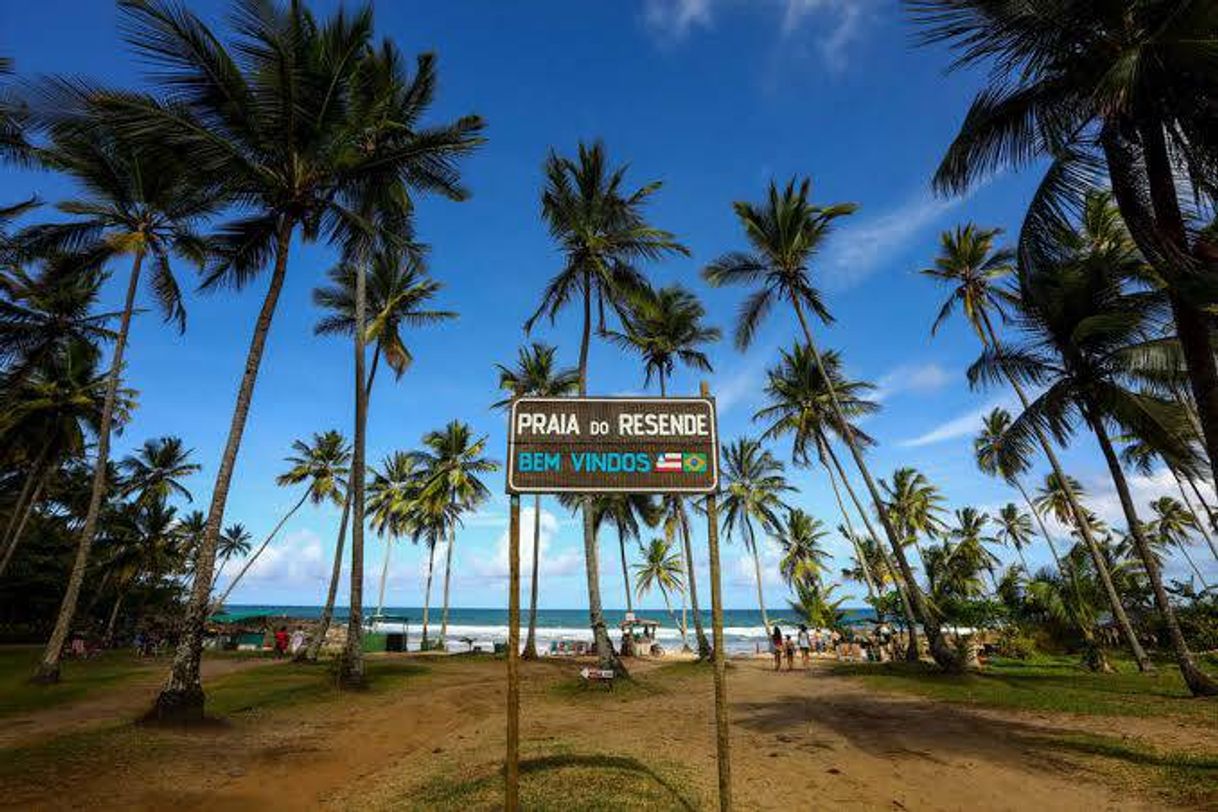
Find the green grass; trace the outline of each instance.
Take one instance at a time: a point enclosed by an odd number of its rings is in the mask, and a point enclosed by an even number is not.
[[[198,737],[184,736],[178,731],[135,726],[132,719],[116,719],[113,723],[69,733],[29,745],[5,749],[0,760],[0,785],[38,786],[53,782],[77,768],[93,772],[117,768],[171,755],[182,748],[198,746]],[[311,702],[341,701],[351,695],[337,689],[333,670],[325,665],[306,665],[287,662],[278,665],[244,670],[220,676],[206,684],[208,714],[239,724],[266,712]],[[389,691],[406,680],[423,677],[431,671],[430,666],[395,659],[371,657],[366,661],[369,695]],[[101,660],[93,660],[81,671],[105,673],[115,669],[103,669]],[[99,679],[81,680],[94,690],[106,684]],[[158,671],[168,666],[166,660],[154,664]]]
[[[1037,744],[1059,751],[1102,759],[1136,785],[1146,779],[1155,784],[1163,797],[1175,804],[1197,808],[1213,808],[1218,805],[1218,755],[1208,755],[1185,752],[1165,751],[1142,742],[1126,740],[1085,733],[1070,733],[1042,738]]]
[[[207,687],[207,711],[209,715],[230,716],[270,710],[304,703],[333,700],[347,695],[337,687],[333,665],[286,662],[272,667],[252,669],[228,674],[213,681]],[[430,672],[430,666],[404,660],[370,657],[365,661],[369,692],[374,693],[389,690],[404,681]]]
[[[548,692],[553,698],[593,704],[627,702],[642,698],[666,693],[668,689],[654,675],[646,678],[635,677],[627,678],[617,678],[610,684],[588,681],[576,674],[557,681],[548,687]]]
[[[0,647],[0,718],[42,710],[77,699],[99,690],[119,685],[138,675],[166,666],[161,662],[138,658],[133,653],[126,651],[107,652],[99,657],[83,661],[65,660],[62,666],[60,683],[52,685],[35,685],[29,681],[42,655],[42,647],[36,646]]]
[[[858,676],[872,688],[914,693],[938,700],[1023,710],[1057,712],[1099,716],[1170,716],[1212,723],[1216,712],[1212,701],[1192,701],[1177,669],[1171,663],[1163,662],[1154,675],[1139,674],[1128,662],[1115,662],[1118,674],[1094,674],[1080,667],[1075,659],[1064,657],[1040,657],[1027,661],[992,659],[983,673],[949,676],[926,664],[890,663],[881,665],[835,664],[833,673]]]
[[[682,769],[661,760],[651,760],[647,763],[625,756],[575,751],[569,747],[553,744],[549,753],[521,758],[521,807],[532,810],[563,812],[573,809],[609,812],[616,810],[693,810],[702,808],[701,800],[692,788]],[[493,764],[471,769],[449,769],[430,779],[411,793],[409,808],[424,810],[488,810],[502,808],[504,782],[501,765]]]

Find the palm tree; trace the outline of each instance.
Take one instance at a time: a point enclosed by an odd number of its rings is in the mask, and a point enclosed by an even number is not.
[[[783,464],[761,445],[760,440],[744,437],[722,446],[723,476],[726,486],[721,502],[723,531],[729,537],[740,534],[753,559],[757,594],[764,629],[768,632],[770,626],[764,600],[760,555],[757,543],[755,523],[759,524],[763,533],[777,534],[781,526],[779,511],[789,507],[782,501],[782,494],[793,489],[786,481]]]
[[[855,204],[814,205],[809,199],[811,181],[804,179],[797,189],[794,179],[781,191],[771,182],[767,200],[759,205],[739,201],[733,206],[754,252],[733,252],[719,258],[703,269],[703,276],[713,287],[728,284],[760,284],[760,288],[747,298],[739,314],[735,334],[737,347],[744,350],[752,341],[758,327],[777,301],[791,302],[807,346],[824,377],[823,358],[815,345],[805,309],[826,323],[832,318],[812,281],[809,263],[831,231],[834,221],[857,210]],[[958,668],[958,657],[940,637],[938,625],[923,598],[873,476],[853,435],[847,435],[843,439],[864,482],[906,584],[910,606],[926,633],[933,656],[942,668]],[[834,389],[829,385],[830,406],[836,425],[846,425],[846,419]]]
[[[1016,299],[1020,327],[1029,340],[1025,347],[999,347],[987,350],[969,371],[971,382],[999,380],[1009,374],[1047,389],[1029,404],[1008,430],[1016,436],[1029,436],[1033,426],[1048,426],[1064,441],[1078,418],[1094,434],[1113,480],[1134,548],[1143,564],[1155,604],[1165,624],[1182,675],[1194,695],[1218,695],[1218,685],[1196,666],[1162,582],[1161,574],[1130,493],[1127,480],[1107,427],[1115,425],[1162,449],[1179,449],[1187,443],[1187,420],[1176,403],[1145,388],[1156,384],[1165,353],[1170,355],[1175,348],[1145,338],[1152,328],[1158,290],[1127,290],[1126,281],[1141,262],[1103,195],[1090,195],[1079,230],[1059,233],[1057,259],[1021,269],[1019,295]],[[1171,450],[1172,456],[1185,456],[1187,451]]]
[[[18,394],[31,395],[33,390],[24,386],[32,375],[38,375],[43,386],[62,368],[66,359],[73,359],[76,370],[84,363],[95,364],[98,351],[95,345],[111,338],[113,334],[104,326],[113,314],[94,312],[101,278],[97,271],[86,271],[58,259],[43,261],[35,272],[18,266],[0,271],[0,363],[4,369],[4,394],[0,401],[9,409]],[[16,503],[12,507],[0,544],[9,552],[28,519],[55,461],[50,457],[51,447],[41,441],[39,433],[12,433],[4,447],[13,468],[26,470]],[[0,574],[6,565],[0,564]]]
[[[700,346],[719,340],[722,332],[717,328],[704,326],[705,309],[694,295],[678,284],[658,289],[646,286],[632,293],[622,317],[624,332],[606,331],[607,337],[622,347],[638,354],[644,362],[645,385],[650,385],[653,375],[658,379],[661,397],[666,397],[666,383],[674,371],[678,361],[689,368],[710,372],[713,368]]]
[[[196,578],[172,675],[157,699],[156,718],[199,718],[204,697],[199,677],[199,660],[217,539],[265,343],[285,279],[293,235],[311,240],[323,235],[352,245],[383,219],[366,217],[364,203],[373,193],[384,206],[396,205],[400,224],[411,207],[411,191],[438,192],[455,199],[464,198],[454,161],[480,144],[481,119],[470,116],[441,127],[420,127],[417,120],[385,121],[379,117],[392,106],[365,97],[381,70],[377,62],[401,65],[396,51],[387,44],[373,51],[371,8],[318,20],[302,2],[283,6],[246,0],[234,2],[241,24],[230,48],[194,14],[176,4],[156,0],[122,5],[128,41],[154,67],[162,96],[129,92],[104,92],[92,102],[120,136],[138,139],[140,149],[189,156],[194,169],[223,187],[228,197],[241,203],[244,215],[219,229],[216,260],[204,282],[205,288],[248,285],[268,264],[272,266],[270,282],[258,316],[216,480]],[[429,77],[421,86],[430,90],[434,82],[434,58],[420,58],[417,75]],[[435,96],[429,92],[415,96],[415,112],[422,112]]]
[[[656,290],[646,285],[631,297],[623,319],[624,332],[608,332],[609,338],[624,348],[639,354],[644,363],[645,385],[650,385],[653,375],[657,378],[661,397],[667,396],[667,383],[678,362],[690,368],[709,372],[713,369],[701,346],[719,340],[722,334],[718,328],[704,326],[705,309],[695,295],[677,284]],[[673,495],[663,496],[666,537],[671,541],[677,532],[681,536],[689,598],[692,606],[699,656],[704,659],[709,658],[710,646],[702,626],[698,601],[689,525],[683,498]]]
[[[827,475],[839,509],[846,526],[846,535],[856,548],[871,594],[875,595],[868,562],[859,549],[852,519],[842,499],[838,484],[841,480],[872,538],[876,536],[866,510],[861,506],[829,439],[848,433],[858,444],[869,445],[875,441],[853,423],[839,424],[834,417],[830,387],[836,397],[840,410],[847,418],[861,417],[878,411],[878,404],[865,398],[874,386],[864,381],[849,381],[842,375],[840,354],[833,350],[824,351],[819,365],[807,345],[797,344],[792,351],[782,350],[780,363],[767,371],[766,393],[769,403],[754,415],[754,421],[769,421],[763,440],[792,434],[792,462],[806,467],[810,461],[810,449],[815,450],[817,458]],[[909,628],[917,626],[904,585],[898,579],[897,584],[902,610]],[[912,638],[911,659],[917,660],[916,638]],[[882,546],[879,550],[887,563]]]
[[[421,483],[422,468],[417,457],[406,452],[398,451],[386,458],[382,463],[380,470],[373,469],[368,489],[368,506],[373,530],[386,541],[378,597],[377,618],[383,616],[384,598],[392,544],[413,531],[413,523],[417,517],[415,504]]]
[[[994,568],[999,562],[996,556],[985,547],[985,543],[994,541],[993,537],[985,536],[986,528],[992,517],[970,506],[955,510],[956,525],[947,531],[949,559],[963,558],[970,562],[970,571],[985,569],[990,575],[996,592],[998,588],[997,580],[994,574]]]
[[[1047,0],[1031,3],[995,3],[984,0],[907,0],[929,43],[946,43],[958,52],[957,68],[991,62],[990,82],[978,94],[935,175],[934,184],[940,192],[961,193],[998,169],[1025,166],[1046,156],[1053,159],[1034,196],[1021,235],[1021,255],[1052,254],[1057,233],[1072,210],[1076,210],[1104,167],[1121,213],[1139,248],[1164,282],[1198,412],[1211,467],[1218,480],[1218,370],[1205,309],[1209,299],[1197,295],[1192,280],[1203,271],[1210,242],[1203,232],[1187,227],[1189,201],[1202,201],[1213,176],[1216,125],[1212,109],[1195,101],[1214,97],[1218,87],[1214,72],[1202,66],[1210,56],[1198,43],[1212,43],[1218,35],[1218,19],[1208,4],[1182,0],[1130,3],[1119,0]]]
[[[421,246],[398,247],[383,246],[371,256],[366,275],[366,306],[372,317],[365,319],[365,338],[374,342],[374,353],[363,390],[364,410],[368,409],[380,360],[383,356],[399,381],[412,363],[413,357],[405,342],[402,328],[431,325],[456,318],[456,314],[450,311],[431,309],[430,304],[443,285],[427,275]],[[314,328],[315,334],[354,336],[359,263],[341,262],[328,271],[331,285],[313,290],[313,302],[328,312]],[[317,632],[302,658],[316,661],[331,622],[341,573],[345,541],[352,505],[352,489],[348,483],[338,531],[330,581]]]
[[[959,304],[986,352],[1001,347],[991,314],[1006,319],[1012,293],[996,283],[1014,272],[1011,252],[994,248],[994,241],[1002,231],[995,229],[979,229],[971,225],[941,234],[941,252],[932,268],[924,269],[922,273],[949,288],[948,297],[939,311],[932,332],[942,325]],[[1070,516],[1067,523],[1075,527],[1086,545],[1103,584],[1109,605],[1141,672],[1153,670],[1153,665],[1139,642],[1109,573],[1085,511],[1072,487],[1075,480],[1064,472],[1044,426],[1036,425],[1033,429],[1034,442],[1039,445],[1051,467],[1053,476],[1062,488]],[[1002,436],[1002,465],[1010,475],[1028,469],[1026,449],[1033,441],[1026,437],[1021,441],[1008,438],[1004,429]],[[1016,393],[1022,407],[1027,410],[1029,399],[1018,377],[1004,370],[1004,379]]]
[[[988,475],[1000,477],[1018,491],[1026,504],[1053,556],[1059,570],[1064,573],[1063,563],[1039,510],[1033,503],[1020,479],[1030,468],[1029,447],[1015,447],[1007,433],[1012,419],[1009,412],[1001,408],[996,408],[982,417],[982,429],[975,438],[973,444],[975,459],[980,470]],[[1022,549],[1026,542],[1014,546],[1023,561]],[[1006,516],[1008,510],[1004,507],[1001,515]],[[1020,513],[1016,507],[1012,513]]]
[[[179,531],[179,523],[176,519],[176,509],[161,499],[144,502],[133,502],[123,506],[124,518],[117,523],[119,532],[116,555],[111,559],[110,566],[115,573],[116,596],[103,633],[103,639],[108,646],[113,640],[114,632],[121,605],[131,587],[143,577],[158,579],[176,568],[180,560],[183,539]]]
[[[229,560],[235,557],[246,557],[252,548],[253,537],[242,523],[234,523],[223,529],[217,548],[217,558],[220,563],[213,580],[213,586],[219,583],[224,569]],[[206,520],[201,511],[194,511],[185,519],[183,530],[187,538],[196,541]]]
[[[919,539],[923,536],[934,538],[942,534],[946,527],[941,515],[946,511],[942,504],[945,500],[939,490],[924,474],[912,467],[902,467],[893,472],[891,484],[882,480],[881,485],[888,498],[886,508],[903,534],[902,544],[915,546],[925,571],[926,562]]]
[[[1180,502],[1169,496],[1162,496],[1152,501],[1149,506],[1156,517],[1148,529],[1149,534],[1157,536],[1167,545],[1174,546],[1182,553],[1204,589],[1211,587],[1189,553],[1190,534],[1198,530],[1200,525],[1195,515]]]
[[[457,509],[449,503],[432,500],[423,500],[417,497],[409,508],[411,516],[409,523],[412,529],[412,539],[414,543],[424,542],[428,549],[428,565],[425,583],[422,625],[421,650],[427,651],[432,648],[429,638],[429,618],[431,586],[433,577],[435,549],[449,538],[457,521]]]
[[[0,418],[0,447],[15,453],[14,462],[30,466],[11,520],[8,542],[0,562],[0,575],[7,568],[24,534],[25,527],[51,476],[64,460],[83,457],[91,434],[95,436],[104,403],[105,378],[96,374],[96,354],[87,345],[73,344],[59,357],[45,361],[7,394],[7,410]],[[133,393],[124,389],[120,394],[120,420],[125,423],[133,402]],[[80,573],[83,579],[84,563]]]
[[[441,430],[429,432],[422,439],[424,450],[415,453],[425,470],[419,497],[422,502],[447,505],[454,515],[448,527],[440,643],[441,649],[446,645],[452,560],[456,526],[460,524],[461,514],[475,509],[489,497],[489,491],[478,475],[499,471],[499,463],[483,456],[487,438],[474,439],[471,427],[454,419]]]
[[[1187,459],[1171,459],[1164,457],[1147,443],[1139,438],[1127,435],[1119,439],[1125,445],[1121,452],[1121,461],[1142,475],[1151,476],[1154,472],[1154,463],[1161,459],[1176,483],[1184,508],[1198,519],[1196,529],[1205,540],[1214,558],[1218,561],[1218,546],[1207,527],[1215,514],[1202,495],[1195,480],[1198,475],[1199,462],[1195,457]],[[1185,487],[1185,481],[1189,484],[1193,494],[1200,504],[1202,512],[1210,519],[1203,522]],[[1188,403],[1181,397],[1181,404],[1191,413]]]
[[[626,550],[626,542],[641,540],[643,528],[655,528],[663,519],[663,511],[655,496],[648,494],[626,494],[612,493],[595,495],[591,499],[591,512],[594,532],[598,538],[603,525],[609,524],[613,526],[619,542],[620,558],[627,612],[633,611],[632,592]],[[587,500],[580,495],[563,495],[558,500],[573,512],[581,509]]]
[[[301,440],[293,441],[292,448],[295,453],[285,458],[290,467],[276,479],[276,484],[282,487],[306,484],[306,488],[298,500],[280,519],[252,556],[246,559],[241,569],[229,583],[224,593],[214,603],[213,610],[221,608],[238,583],[294,514],[308,501],[317,506],[327,501],[335,505],[340,504],[344,496],[351,457],[351,450],[342,434],[334,429],[314,434],[311,443]]]
[[[782,554],[779,563],[779,570],[788,586],[802,583],[819,582],[829,554],[821,544],[827,533],[821,522],[800,509],[788,508],[786,519],[777,529],[775,536]]]
[[[562,397],[574,394],[579,388],[579,372],[573,368],[556,368],[556,348],[539,342],[519,348],[517,363],[513,369],[499,364],[499,390],[509,393],[509,397],[492,404],[494,408],[507,409],[514,398],[529,396],[546,397]],[[541,527],[541,494],[534,494],[532,573],[528,628],[522,656],[526,659],[536,659],[536,628]]]
[[[524,323],[527,333],[543,315],[554,321],[558,313],[577,296],[582,306],[582,324],[578,367],[580,396],[588,395],[588,355],[595,304],[600,330],[606,329],[605,308],[622,313],[629,294],[642,288],[645,281],[636,263],[689,252],[670,233],[648,224],[643,209],[662,184],[657,180],[632,191],[625,187],[625,167],[611,169],[603,144],[596,142],[591,145],[579,144],[577,159],[563,157],[551,150],[544,165],[545,185],[542,195],[542,216],[564,256],[564,267],[548,282],[537,311]],[[604,621],[599,585],[599,566],[591,506],[586,503],[583,513],[583,534],[590,620],[600,667],[626,674],[611,645]]]
[[[179,480],[199,472],[202,466],[190,462],[191,449],[184,448],[180,437],[168,436],[145,441],[140,449],[124,458],[119,464],[119,469],[124,475],[122,491],[125,495],[135,494],[137,502],[147,504],[166,501],[172,497],[179,497],[188,502],[192,501],[192,494]]]
[[[680,628],[684,637],[685,627],[683,622],[678,620],[672,609],[669,592],[684,590],[683,578],[684,568],[680,553],[672,549],[671,540],[657,537],[651,539],[646,547],[640,546],[644,562],[635,566],[637,592],[640,599],[655,587],[662,595],[667,613]]]
[[[1031,544],[1034,532],[1031,515],[1020,510],[1018,506],[1013,503],[1006,503],[999,511],[994,520],[998,526],[994,538],[1001,544],[1012,547],[1016,551],[1024,572],[1030,575],[1032,571],[1028,566],[1023,550]]]

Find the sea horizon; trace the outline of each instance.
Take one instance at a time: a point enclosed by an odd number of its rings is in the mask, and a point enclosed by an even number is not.
[[[460,650],[460,646],[487,646],[507,641],[507,609],[500,607],[450,607],[447,640],[450,650]],[[536,634],[538,647],[548,648],[551,643],[592,640],[587,609],[552,609],[538,608]],[[768,634],[759,609],[724,609],[724,632],[727,651],[732,654],[754,652],[764,647]],[[417,649],[421,635],[422,607],[386,607],[382,613],[384,620],[375,621],[374,631],[406,633],[408,649]],[[260,604],[227,604],[225,612],[305,620],[320,617],[322,606],[315,605]],[[634,610],[638,618],[659,622],[656,638],[660,644],[674,647],[681,642],[680,628],[664,610]],[[789,609],[778,608],[765,612],[769,621],[785,630],[796,627],[803,621]],[[846,625],[865,624],[875,619],[875,611],[869,607],[842,607]],[[620,637],[619,624],[625,619],[626,609],[604,609],[606,623],[615,644]],[[434,606],[429,609],[429,637],[438,638],[443,609]],[[687,610],[687,641],[692,646],[694,632],[693,613]],[[347,621],[349,606],[335,606],[335,622]],[[700,614],[708,636],[711,623],[710,610],[703,610]],[[521,609],[521,634],[528,626],[528,609]],[[377,610],[365,609],[364,616],[370,620]],[[675,616],[682,617],[679,607]]]

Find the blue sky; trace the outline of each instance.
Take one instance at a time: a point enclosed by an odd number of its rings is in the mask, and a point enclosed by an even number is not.
[[[1005,392],[971,393],[962,372],[977,350],[974,337],[958,324],[928,336],[941,293],[915,272],[933,259],[939,231],[966,220],[1016,230],[1035,178],[1032,172],[997,177],[964,200],[935,199],[927,181],[983,77],[942,72],[948,57],[938,48],[914,48],[914,30],[897,3],[880,0],[646,0],[634,3],[471,3],[380,2],[377,28],[408,53],[434,49],[439,55],[440,89],[433,120],[476,111],[488,121],[488,144],[463,167],[473,198],[462,204],[421,199],[417,232],[431,247],[431,272],[446,285],[441,302],[462,314],[457,322],[408,336],[417,363],[400,382],[379,378],[369,414],[369,460],[415,445],[424,432],[457,417],[489,435],[492,456],[505,456],[504,418],[487,407],[495,397],[493,363],[512,360],[543,285],[560,264],[538,215],[541,164],[549,148],[571,153],[580,139],[603,138],[614,162],[629,162],[632,182],[665,181],[650,212],[654,223],[678,234],[693,254],[646,268],[653,281],[683,283],[704,297],[712,322],[729,329],[743,290],[709,290],[697,276],[703,263],[743,244],[729,203],[761,197],[769,180],[810,175],[817,202],[856,201],[861,207],[831,238],[815,269],[837,323],[819,332],[823,346],[843,349],[849,373],[878,382],[884,409],[867,427],[882,443],[870,454],[876,471],[885,475],[900,464],[916,465],[944,489],[953,504],[996,508],[1012,495],[974,470],[970,441],[984,409],[1008,399]],[[347,343],[311,335],[318,314],[309,296],[335,258],[326,246],[297,244],[264,361],[226,514],[261,538],[298,497],[273,483],[292,441],[316,431],[350,426],[351,358]],[[189,294],[189,330],[181,337],[149,314],[137,320],[129,353],[130,383],[141,391],[135,421],[117,442],[119,455],[149,437],[177,433],[205,468],[188,483],[205,509],[265,278],[239,293]],[[20,75],[79,74],[130,87],[142,81],[139,66],[118,36],[118,11],[111,2],[43,1],[0,6],[0,52],[13,57]],[[339,511],[305,508],[233,595],[236,602],[320,603],[328,575]],[[766,365],[796,334],[792,318],[777,310],[746,355],[725,342],[710,351],[724,438],[751,431]],[[497,607],[506,601],[506,501],[498,475],[489,483],[496,496],[459,532],[453,604]],[[553,608],[586,606],[579,527],[564,511],[545,503],[541,605]],[[591,356],[592,393],[642,392],[641,366],[611,347],[596,343]],[[1065,456],[1103,514],[1115,522],[1119,511],[1095,450],[1084,438]],[[394,548],[387,604],[420,604],[422,551],[405,544]],[[725,602],[730,608],[754,606],[754,589],[742,546],[725,546]],[[5,169],[4,201],[36,193],[52,203],[70,190],[60,178]],[[792,471],[801,492],[791,500],[836,525],[827,481],[817,472]],[[570,312],[535,333],[574,363],[579,319]],[[608,606],[624,604],[614,538],[602,547],[603,589]],[[1167,486],[1161,475],[1134,480],[1141,503]],[[368,572],[374,590],[384,545],[370,534]],[[223,3],[191,2],[205,19],[223,25]],[[698,377],[681,372],[669,391],[696,393]],[[786,592],[775,576],[765,584],[768,603],[779,606]],[[844,593],[861,597],[862,586],[847,583]],[[118,302],[117,287],[109,286],[107,304]],[[706,564],[701,533],[695,556]]]

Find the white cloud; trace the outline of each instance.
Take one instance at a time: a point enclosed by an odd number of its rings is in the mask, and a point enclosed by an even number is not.
[[[883,400],[900,393],[909,392],[922,393],[936,391],[950,384],[955,377],[937,362],[919,364],[905,364],[898,366],[881,376],[876,382],[877,388],[873,396],[875,400]]]
[[[320,538],[312,530],[302,529],[289,532],[272,542],[250,568],[242,580],[251,584],[256,582],[273,583],[277,586],[302,585],[312,585],[329,578],[332,561],[325,552]],[[226,578],[239,572],[245,562],[233,559],[225,569]]]
[[[655,33],[676,39],[682,39],[695,27],[708,27],[711,22],[711,0],[647,0],[644,11],[645,22]]]
[[[898,442],[899,446],[905,448],[915,448],[935,444],[949,440],[975,435],[980,430],[982,417],[997,407],[1010,408],[1011,402],[1010,397],[994,401],[943,422],[917,436]]]
[[[643,17],[648,28],[665,44],[683,41],[697,28],[710,29],[718,13],[728,6],[753,10],[761,7],[767,13],[780,15],[779,35],[784,41],[794,37],[809,27],[815,27],[815,47],[826,65],[835,71],[846,68],[848,48],[858,40],[870,6],[869,0],[768,0],[762,3],[755,0],[646,0]]]
[[[570,575],[582,571],[584,564],[581,552],[573,549],[555,550],[554,543],[560,523],[555,515],[543,509],[540,514],[540,575],[550,577]],[[472,569],[475,576],[488,579],[506,579],[509,574],[508,530],[506,526],[495,542],[494,555],[474,561]],[[533,552],[534,507],[522,507],[520,513],[520,525],[519,534],[521,571],[526,579],[532,570]]]
[[[740,403],[760,393],[762,388],[767,362],[767,353],[757,353],[753,358],[736,367],[733,372],[716,376],[712,385],[712,393],[715,397],[718,412],[722,414],[727,412]]]
[[[870,218],[847,219],[824,253],[825,288],[841,291],[858,285],[898,253],[922,230],[937,223],[943,215],[960,204],[966,198],[938,199],[927,193],[921,193],[889,211]]]

